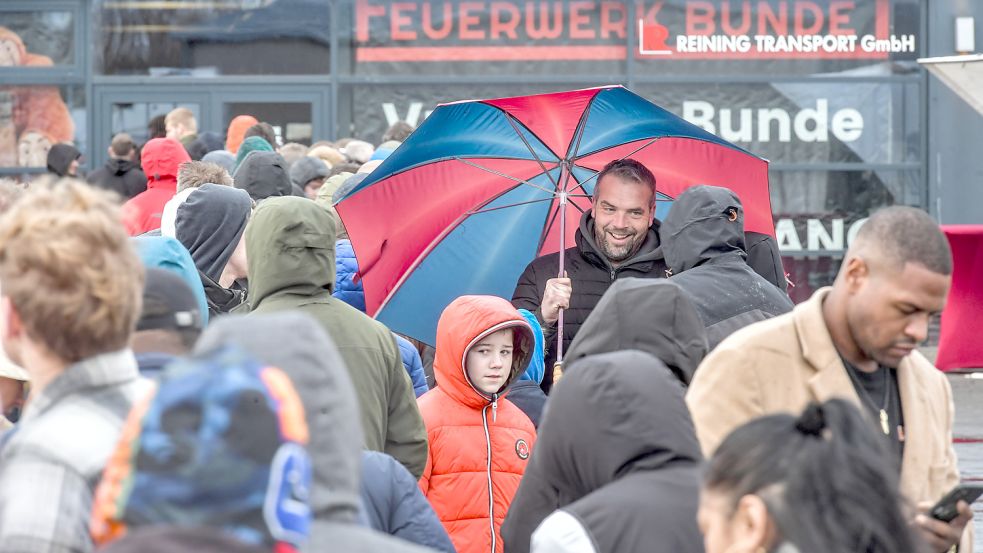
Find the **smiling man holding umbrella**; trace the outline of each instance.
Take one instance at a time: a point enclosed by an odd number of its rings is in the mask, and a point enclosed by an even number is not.
[[[576,245],[565,250],[565,278],[556,277],[559,252],[540,257],[531,262],[519,278],[512,300],[514,306],[534,312],[543,325],[547,345],[546,362],[547,370],[541,387],[548,393],[554,381],[554,371],[550,370],[557,359],[558,350],[556,346],[558,327],[562,324],[562,344],[566,347],[611,284],[620,277],[661,278],[666,277],[666,267],[661,248],[658,230],[661,222],[654,218],[656,199],[656,178],[641,162],[630,159],[609,162],[598,175],[591,208],[582,215],[575,237]],[[561,310],[567,311],[560,324]]]

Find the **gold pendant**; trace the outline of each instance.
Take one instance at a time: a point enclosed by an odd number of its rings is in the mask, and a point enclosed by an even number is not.
[[[889,426],[889,422],[888,415],[884,409],[880,409],[880,421],[882,430],[885,435],[890,435]]]

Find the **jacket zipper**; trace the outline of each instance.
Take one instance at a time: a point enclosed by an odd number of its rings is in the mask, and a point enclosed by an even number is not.
[[[491,553],[495,553],[497,540],[494,525],[494,509],[493,490],[491,466],[491,460],[492,452],[488,422],[487,421],[487,410],[490,405],[493,410],[493,417],[497,415],[497,398],[490,404],[485,406],[482,410],[482,417],[484,433],[485,432],[487,457],[486,468],[489,502],[489,524],[491,539]]]
[[[613,268],[611,268],[610,271],[610,278],[612,282],[616,279],[616,270]]]

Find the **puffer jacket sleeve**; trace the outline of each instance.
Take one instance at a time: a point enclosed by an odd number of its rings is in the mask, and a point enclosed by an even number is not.
[[[339,299],[365,313],[366,307],[363,287],[360,281],[355,283],[355,278],[358,272],[358,266],[354,251],[348,239],[337,240],[335,247],[336,269],[336,276],[335,289],[331,296]]]
[[[390,513],[389,526],[391,535],[417,544],[448,553],[455,553],[455,549],[444,527],[412,475],[404,467],[391,458],[390,487],[392,498],[390,504],[394,507]],[[429,455],[424,475],[420,482],[428,478],[430,466]]]
[[[384,452],[399,460],[416,479],[422,475],[427,461],[428,444],[426,431],[409,376],[403,367],[394,336],[390,349],[386,354],[389,378],[388,405],[388,426]]]
[[[544,337],[544,350],[549,351],[551,341],[555,343],[556,331],[556,325],[545,323],[541,310],[541,304],[547,281],[556,275],[541,274],[537,266],[537,260],[533,260],[526,268],[518,279],[511,302],[516,309],[525,309],[534,314],[541,325]]]
[[[541,277],[537,274],[536,265],[536,260],[533,260],[525,269],[519,277],[514,291],[511,302],[517,309],[525,309],[535,314],[537,318],[542,322],[542,316],[540,310],[540,306],[542,299],[542,293],[540,290],[540,283]],[[542,287],[545,291],[545,280],[543,280]]]
[[[429,389],[421,358],[418,351],[409,341],[402,337],[394,334],[400,351],[402,363],[411,379],[415,396],[419,397],[428,391]]]

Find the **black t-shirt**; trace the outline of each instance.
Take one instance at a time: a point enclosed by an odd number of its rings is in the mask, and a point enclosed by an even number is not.
[[[841,358],[864,408],[870,413],[875,424],[875,429],[878,435],[884,435],[881,422],[880,411],[885,405],[885,398],[887,398],[885,411],[888,419],[888,432],[889,445],[896,456],[899,471],[903,454],[905,437],[903,413],[896,369],[879,365],[877,371],[870,373],[860,370]]]

